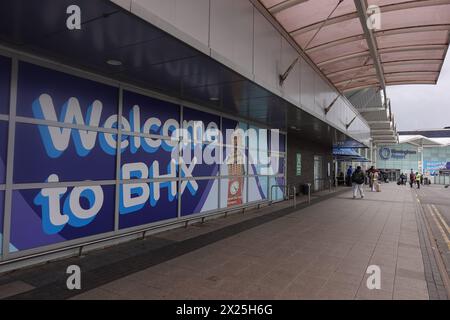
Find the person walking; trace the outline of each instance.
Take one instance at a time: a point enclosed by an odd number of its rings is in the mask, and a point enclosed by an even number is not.
[[[351,180],[353,172],[352,166],[350,165],[347,170],[346,175],[346,182],[347,186],[351,186],[352,184],[352,180]]]
[[[420,189],[420,187],[422,176],[419,172],[416,172],[416,178],[417,188]]]
[[[416,177],[413,171],[413,169],[411,169],[410,176],[410,187],[413,188],[413,186],[416,180]]]
[[[374,192],[375,192],[377,187],[379,176],[379,174],[377,170],[372,170],[374,171],[370,174],[371,184],[371,191]]]
[[[355,199],[357,195],[358,191],[362,199],[363,197],[364,199],[364,193],[363,189],[364,185],[364,173],[359,165],[353,173],[351,177],[353,189],[353,199]]]
[[[401,185],[406,185],[407,178],[406,174],[402,172],[400,176],[401,181]]]
[[[373,189],[373,182],[372,175],[375,171],[375,170],[374,166],[370,166],[372,167],[367,171],[367,174],[369,182],[369,187],[372,191]]]

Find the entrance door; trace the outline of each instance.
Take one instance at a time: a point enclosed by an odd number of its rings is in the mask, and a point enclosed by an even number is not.
[[[321,156],[314,156],[314,191],[318,191],[322,189],[323,183],[323,157]]]

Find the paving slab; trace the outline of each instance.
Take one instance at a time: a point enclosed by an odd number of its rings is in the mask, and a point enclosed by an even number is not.
[[[135,256],[119,259],[118,263],[122,263],[120,270],[108,265],[91,263],[88,278],[92,280],[87,289],[77,294],[64,292],[61,286],[53,288],[47,281],[44,287],[31,288],[29,292],[15,294],[12,298],[48,297],[41,291],[46,290],[55,294],[54,298],[93,299],[334,299],[429,299],[442,283],[430,287],[430,255],[424,250],[423,237],[420,232],[422,224],[416,211],[416,200],[411,190],[392,184],[385,184],[381,193],[366,191],[366,199],[353,199],[350,191],[346,189],[339,193],[315,198],[310,206],[300,205],[296,210],[290,209],[284,204],[251,212],[208,221],[203,227],[195,226],[168,231],[155,236],[160,242],[159,246],[141,251]],[[381,290],[371,290],[366,286],[370,275],[365,272],[370,265],[379,266],[381,273]],[[20,281],[21,271],[7,275],[13,281]],[[104,249],[97,258],[108,255],[108,249]],[[32,272],[28,272],[27,277],[32,279]]]

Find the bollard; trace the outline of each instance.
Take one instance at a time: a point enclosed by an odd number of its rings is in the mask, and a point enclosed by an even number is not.
[[[294,196],[293,194],[294,208],[296,208],[296,188],[297,187],[293,186]]]
[[[311,202],[311,184],[309,183],[307,184],[308,188],[308,204],[312,203]]]

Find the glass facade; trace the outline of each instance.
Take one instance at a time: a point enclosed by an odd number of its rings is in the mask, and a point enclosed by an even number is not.
[[[439,170],[445,168],[450,161],[450,146],[443,146],[425,147],[421,148],[415,145],[408,143],[402,143],[404,144],[379,146],[377,152],[377,167],[383,169],[388,169],[399,170],[408,173],[412,169],[415,171],[421,171],[426,175],[435,175],[439,173]]]
[[[411,144],[406,143],[404,144],[379,146],[377,152],[377,167],[381,169],[396,169],[402,172],[409,172],[412,168],[415,172],[419,170],[419,161],[421,157],[419,153],[418,147]]]

